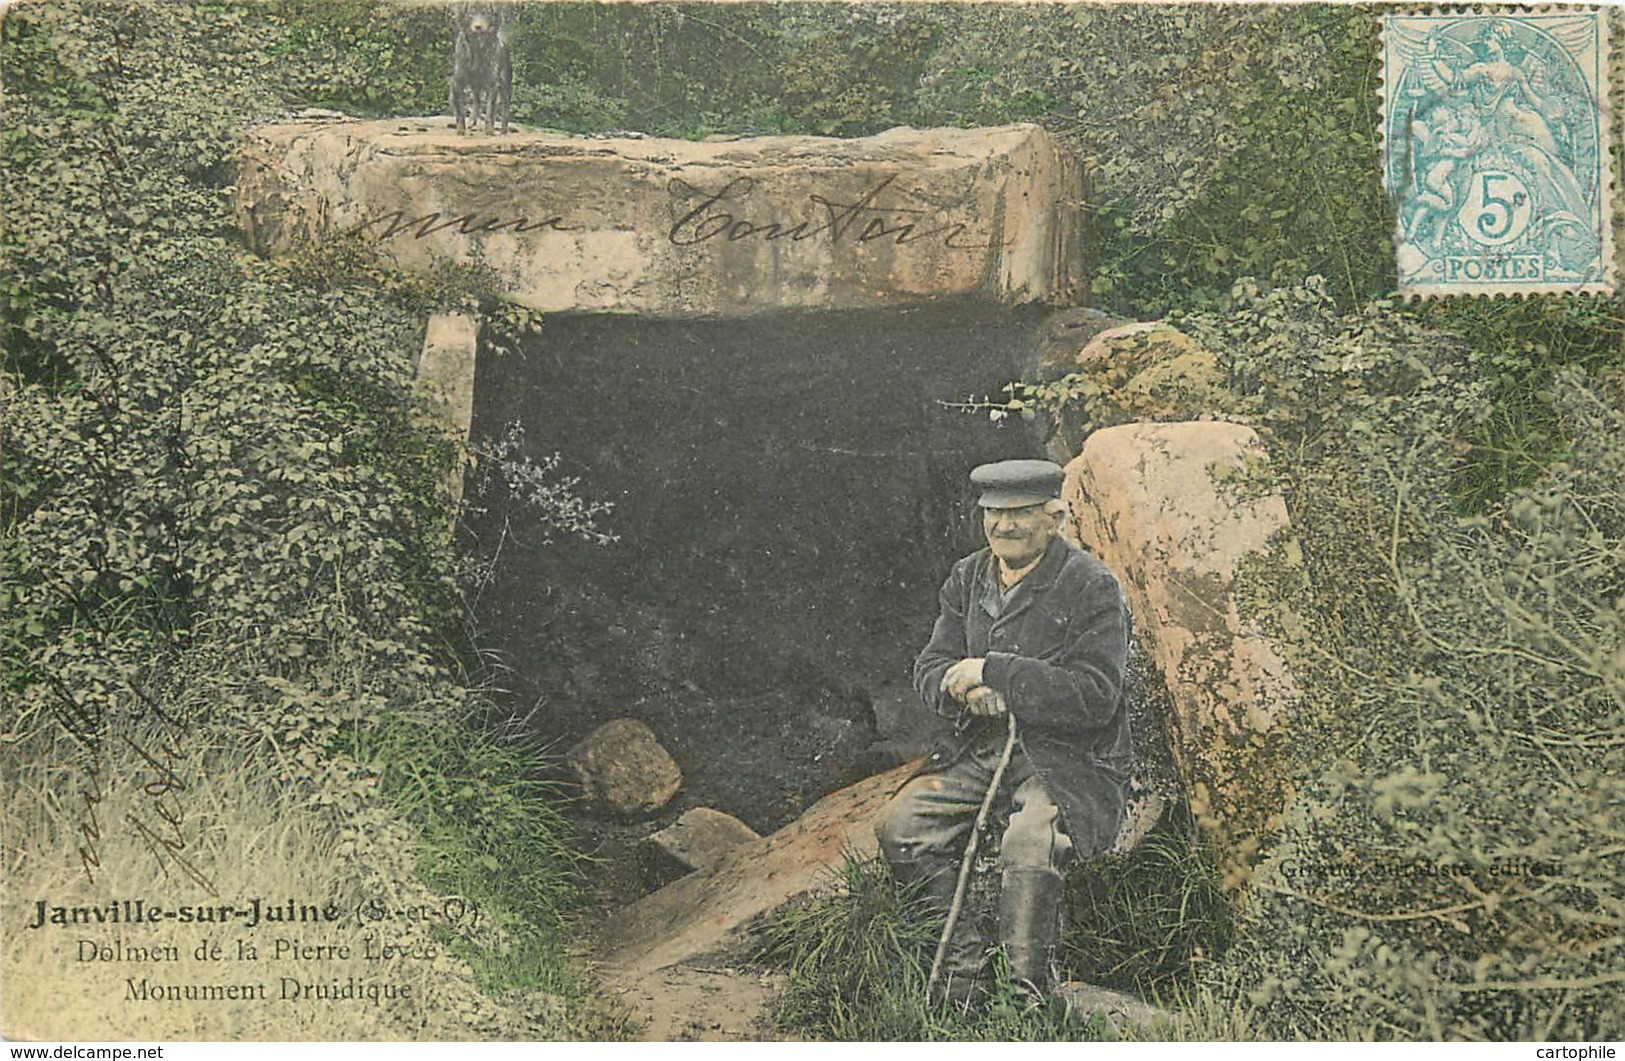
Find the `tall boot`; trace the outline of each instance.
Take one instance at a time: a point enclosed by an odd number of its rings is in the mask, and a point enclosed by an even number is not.
[[[945,1000],[960,1009],[971,1008],[987,995],[986,975],[988,947],[978,934],[974,910],[962,909],[944,956],[936,996],[929,1000],[933,1004]],[[958,865],[938,859],[922,859],[894,862],[891,866],[894,880],[900,889],[921,881],[921,904],[937,930],[932,943],[933,954],[942,927],[950,910],[957,883]]]
[[[1036,1000],[1052,988],[1052,962],[1060,931],[1060,910],[1064,887],[1064,877],[1052,869],[1006,869],[1002,875],[1000,901],[1000,938],[1006,957],[1011,979],[1021,993]]]

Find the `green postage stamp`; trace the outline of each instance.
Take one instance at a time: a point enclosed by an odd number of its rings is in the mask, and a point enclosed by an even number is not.
[[[1400,291],[1413,295],[1611,292],[1609,121],[1606,23],[1602,9],[1515,10],[1384,16],[1384,187],[1397,208],[1395,240]]]

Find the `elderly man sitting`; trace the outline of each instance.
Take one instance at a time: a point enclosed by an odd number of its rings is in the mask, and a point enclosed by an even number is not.
[[[998,851],[1001,870],[999,936],[1013,981],[1028,994],[1040,995],[1050,987],[1066,867],[1072,859],[1090,859],[1110,846],[1122,820],[1131,743],[1122,692],[1129,620],[1118,582],[1101,563],[1060,536],[1062,468],[1049,461],[1011,460],[973,469],[988,547],[958,561],[940,591],[940,611],[930,639],[914,666],[914,684],[926,706],[954,721],[953,733],[896,796],[879,830],[882,851],[899,886],[919,882],[935,914],[946,915],[955,893],[959,864],[985,795],[1005,759],[998,798],[1008,799],[1009,817]],[[965,1006],[985,995],[988,948],[978,936],[974,916],[959,919],[942,964],[947,999]],[[1006,761],[1010,716],[1016,724]]]

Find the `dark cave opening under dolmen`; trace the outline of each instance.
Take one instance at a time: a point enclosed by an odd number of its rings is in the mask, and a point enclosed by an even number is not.
[[[521,352],[480,355],[472,436],[477,452],[518,424],[533,462],[558,454],[558,475],[578,476],[577,494],[614,505],[597,523],[617,540],[603,545],[560,534],[549,542],[534,514],[493,494],[468,522],[475,550],[501,558],[475,609],[481,645],[493,651],[505,706],[561,751],[607,720],[628,716],[647,722],[684,772],[676,807],[715,806],[764,833],[787,823],[818,797],[922,747],[930,724],[908,684],[911,666],[936,614],[938,588],[953,560],[981,544],[966,473],[982,460],[1042,455],[1042,444],[1017,416],[1003,421],[943,405],[995,393],[1038,363],[1046,312],[973,302],[951,302],[906,309],[781,312],[741,319],[663,320],[604,314],[554,314]]]

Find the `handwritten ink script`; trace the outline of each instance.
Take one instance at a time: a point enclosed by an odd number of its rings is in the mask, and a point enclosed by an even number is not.
[[[973,238],[967,222],[944,219],[938,211],[900,204],[893,176],[852,197],[834,198],[815,193],[807,196],[807,216],[787,218],[774,213],[752,216],[743,213],[757,182],[751,177],[735,177],[711,191],[679,178],[672,178],[668,187],[680,211],[666,236],[674,246],[696,246],[715,241],[730,243],[749,241],[799,243],[817,238],[856,244],[886,241],[898,246],[930,242],[952,250],[978,250],[995,246],[991,240]],[[537,218],[524,215],[430,212],[415,216],[400,208],[375,215],[350,229],[351,234],[370,234],[378,243],[404,236],[418,241],[446,231],[459,235],[579,231],[560,214]]]
[[[52,709],[64,733],[78,744],[84,762],[79,764],[83,785],[79,793],[83,805],[76,824],[81,842],[77,850],[83,874],[91,885],[95,883],[96,873],[101,867],[100,844],[102,832],[96,809],[104,797],[104,753],[105,709],[93,700],[74,696],[65,683],[48,673],[54,697]]]
[[[87,691],[75,692],[61,675],[45,674],[53,695],[52,710],[64,734],[78,746],[81,809],[75,827],[80,839],[76,854],[85,880],[93,886],[102,867],[101,845],[104,825],[96,810],[108,795],[107,745],[111,721],[120,714],[127,730],[155,732],[161,742],[156,751],[124,731],[117,735],[144,765],[130,776],[148,803],[125,814],[125,823],[138,835],[166,877],[173,868],[213,895],[214,883],[190,860],[185,834],[186,814],[180,798],[190,788],[183,774],[181,742],[188,734],[188,720],[175,716],[133,679],[125,679],[124,689],[134,697],[133,710],[119,711],[119,696]],[[96,623],[95,613],[66,579],[60,591],[103,639],[108,633]]]
[[[433,212],[409,218],[403,209],[380,214],[354,227],[351,233],[360,234],[377,229],[376,241],[383,242],[408,232],[417,241],[452,228],[460,235],[488,234],[504,231],[517,234],[540,230],[567,232],[576,230],[567,226],[562,214],[535,220],[523,215],[509,216],[494,215],[482,220],[476,212],[447,216],[440,212]]]
[[[735,177],[714,191],[706,191],[682,179],[673,177],[668,188],[679,203],[698,200],[676,218],[668,233],[669,242],[677,246],[694,246],[712,241],[739,242],[748,240],[800,242],[821,237],[835,244],[844,240],[859,244],[888,239],[898,246],[930,241],[955,250],[986,249],[994,243],[965,238],[969,226],[962,222],[944,220],[930,210],[894,204],[887,195],[896,178],[891,176],[848,201],[839,201],[817,194],[808,195],[812,217],[789,219],[772,215],[752,217],[740,213],[756,184],[751,177]]]

